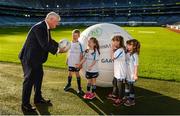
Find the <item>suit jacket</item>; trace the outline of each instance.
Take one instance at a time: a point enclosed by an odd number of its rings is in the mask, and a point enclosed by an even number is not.
[[[47,29],[47,26],[45,21],[43,21],[36,24],[32,27],[28,33],[26,40],[22,49],[19,55],[19,59],[22,61],[26,61],[31,64],[40,64],[45,63],[48,57],[48,53],[56,54],[56,53],[58,49],[58,43],[52,39],[50,34],[50,30]],[[48,37],[49,34],[49,38]],[[49,33],[48,32],[49,30]]]

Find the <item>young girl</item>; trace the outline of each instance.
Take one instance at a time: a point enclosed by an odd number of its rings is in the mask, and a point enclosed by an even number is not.
[[[122,104],[124,95],[125,86],[126,70],[125,53],[124,41],[122,36],[118,35],[112,38],[112,59],[114,62],[114,78],[112,84],[113,82],[113,89],[112,93],[108,95],[108,99],[112,99],[114,101],[114,105],[116,106],[120,106],[118,105]]]
[[[87,91],[83,97],[85,98],[83,99],[91,99],[95,98],[96,84],[96,78],[97,78],[99,74],[98,71],[99,73],[98,66],[98,61],[100,53],[98,40],[96,38],[92,37],[88,40],[88,47],[90,48],[85,51],[85,55],[82,61],[76,66],[78,67],[82,65],[84,62],[86,65],[86,77],[88,81],[87,84]],[[89,91],[92,90],[91,92]]]
[[[126,77],[127,83],[127,87],[129,90],[128,98],[126,102],[123,104],[126,106],[130,106],[135,105],[135,97],[134,84],[135,82],[138,78],[138,55],[140,51],[140,43],[135,39],[131,39],[133,40],[129,40],[126,42],[127,46],[126,63],[127,61],[127,79]]]

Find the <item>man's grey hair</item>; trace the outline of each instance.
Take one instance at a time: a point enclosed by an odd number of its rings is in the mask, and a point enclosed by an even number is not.
[[[46,20],[52,17],[53,16],[57,17],[58,21],[62,20],[61,19],[61,18],[57,13],[53,12],[49,12],[46,16],[45,20],[46,18]]]

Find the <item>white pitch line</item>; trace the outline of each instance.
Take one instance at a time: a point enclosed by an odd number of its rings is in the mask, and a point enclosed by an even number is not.
[[[43,84],[61,84],[66,82],[46,82]]]
[[[130,31],[134,32],[134,30],[128,30],[126,31]]]
[[[157,33],[154,31],[138,31],[138,33],[142,33],[151,34]]]

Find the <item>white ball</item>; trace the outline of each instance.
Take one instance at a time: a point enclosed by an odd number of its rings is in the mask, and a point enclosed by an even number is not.
[[[100,51],[101,53],[100,58],[98,63],[99,67],[99,76],[97,79],[97,86],[106,87],[110,87],[112,86],[113,74],[114,69],[113,68],[113,61],[112,61],[110,56],[111,46],[111,41],[113,36],[116,35],[121,35],[124,39],[125,43],[127,39],[128,40],[133,38],[124,30],[124,29],[119,26],[113,24],[105,23],[100,23],[102,24],[97,24],[90,27],[89,27],[82,32],[80,36],[79,41],[82,45],[84,50],[85,49],[87,48],[88,39],[91,37],[95,37],[98,39],[100,46]],[[85,66],[83,66],[82,71],[81,69],[80,73],[84,78],[85,76]]]
[[[64,51],[67,52],[71,47],[71,43],[66,39],[62,39],[59,43],[59,48],[65,48]]]

